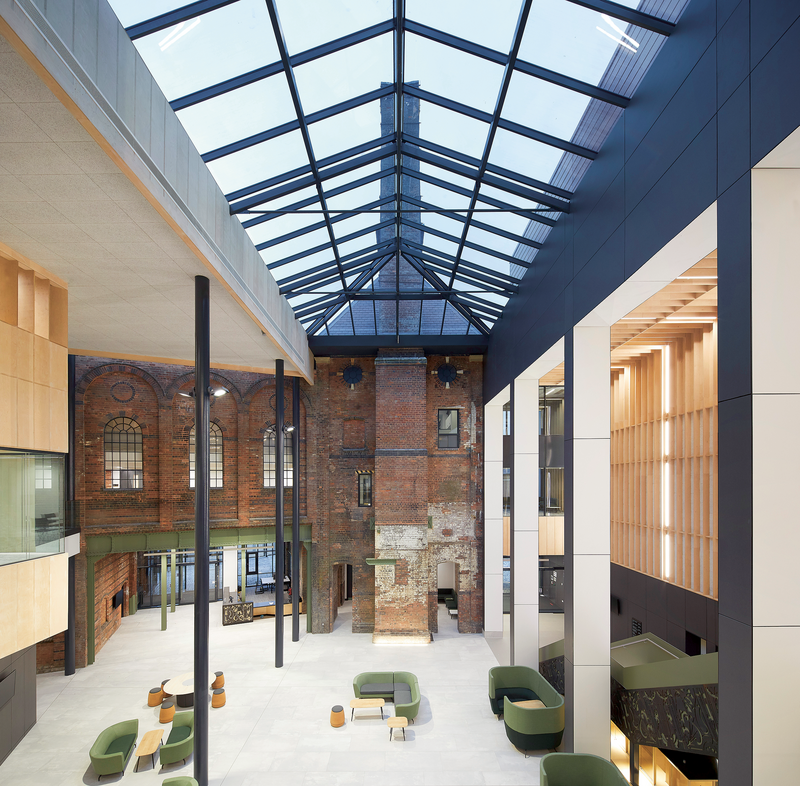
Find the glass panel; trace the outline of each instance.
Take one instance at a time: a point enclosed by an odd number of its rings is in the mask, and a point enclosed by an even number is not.
[[[363,215],[354,216],[334,224],[334,233],[337,240],[341,239],[350,234],[364,228],[374,226],[380,219],[378,215]],[[387,219],[391,216],[386,215],[382,218]]]
[[[392,36],[387,34],[347,48],[297,67],[294,71],[303,110],[306,115],[374,90],[380,87],[382,82],[391,83],[393,79],[392,62]]]
[[[477,158],[482,156],[489,128],[488,124],[422,100],[420,108],[420,137],[431,142],[435,143]]]
[[[589,97],[547,82],[516,73],[512,77],[503,111],[503,117],[523,125],[565,140],[570,140],[590,101]]]
[[[297,238],[260,251],[262,258],[267,264],[306,252],[320,245],[329,245],[329,237],[327,230],[323,228]],[[333,256],[329,250],[315,252],[303,257],[304,263],[308,268],[327,260]],[[282,267],[275,272],[280,276],[284,276]],[[317,258],[320,256],[325,258]]]
[[[367,104],[309,125],[309,130],[315,155],[318,160],[377,138],[380,136],[380,101],[373,101]]]
[[[371,232],[353,240],[337,244],[338,249],[340,256],[345,256],[373,245],[376,243],[376,234]],[[394,232],[393,228],[389,227],[385,232]]]
[[[420,183],[421,193],[421,199],[429,204],[446,209],[457,210],[467,210],[471,199],[467,196],[458,194],[423,181]]]
[[[169,101],[279,60],[279,56],[265,3],[261,0],[240,0],[235,3],[138,40],[134,44]]]
[[[516,249],[518,244],[513,241],[475,227],[470,227],[467,237],[468,242],[476,243],[509,255],[513,255]]]
[[[316,186],[312,185],[298,191],[270,200],[267,204],[259,205],[256,209],[262,210],[273,209],[296,209],[300,210],[305,209],[319,209],[318,195]],[[302,208],[295,208],[296,205],[302,205]]]
[[[9,564],[63,551],[65,514],[64,495],[64,457],[59,455],[18,451],[0,450],[0,565]]]
[[[553,147],[502,129],[498,129],[494,140],[489,158],[490,162],[504,168],[523,173],[529,177],[548,182],[563,154],[562,150]],[[507,203],[511,199],[504,199]]]
[[[128,27],[153,18],[185,6],[187,0],[109,0],[109,3],[123,26]]]
[[[358,505],[361,507],[368,507],[372,505],[372,474],[360,473],[358,476]]]
[[[204,153],[296,119],[294,108],[284,74],[275,76],[238,89],[180,111],[178,117],[198,150]]]
[[[340,210],[357,209],[372,202],[377,201],[380,197],[380,181],[378,180],[350,190],[342,194],[326,197],[327,205],[330,210]],[[389,216],[380,216],[380,212],[378,208],[374,208],[373,218],[377,219]],[[327,182],[324,186],[327,195],[328,191]],[[392,206],[387,206],[387,209]]]
[[[327,179],[323,181],[323,187],[326,192],[332,191],[344,185],[354,182],[370,175],[379,173],[381,170],[381,165],[379,161],[374,163],[365,165],[349,172]],[[372,182],[379,190],[379,179]],[[355,206],[351,201],[350,206]]]
[[[519,58],[595,85],[599,84],[611,59],[619,49],[628,58],[636,58],[642,32],[637,28],[628,29],[628,24],[564,0],[538,0],[533,5],[522,41]],[[639,0],[624,0],[619,4],[629,7],[636,7]]]
[[[323,220],[323,214],[312,214],[306,215],[292,214],[290,215],[283,215],[252,227],[247,230],[252,241],[256,244],[283,236],[296,230],[304,228]],[[319,209],[318,202],[307,209]]]
[[[508,275],[509,263],[496,257],[473,249],[465,248],[462,254],[462,260],[469,263],[473,263],[487,269]]]
[[[249,185],[284,173],[307,164],[308,160],[300,131],[294,131],[275,138],[208,163],[208,167],[223,192],[228,193],[245,187]]]
[[[475,185],[475,180],[452,173],[437,166],[423,162],[420,167],[420,171],[431,176],[468,191],[472,192]]]
[[[422,89],[489,113],[494,111],[504,71],[502,66],[421,37],[408,33],[406,38],[405,82],[418,82]]]
[[[426,214],[423,222],[425,225],[446,233],[459,241],[465,224],[452,219],[435,214]]]
[[[331,0],[305,0],[301,3],[294,0],[278,0],[278,7],[281,25],[288,49],[291,54],[298,53],[392,18],[393,12],[391,0],[370,0],[370,2],[350,3],[331,2]]]
[[[523,236],[529,221],[519,216],[509,212],[500,212],[499,210],[487,213],[475,213],[474,218],[479,221],[521,236]],[[477,208],[491,208],[493,207],[478,199]]]
[[[446,32],[466,40],[474,42],[498,51],[507,52],[510,48],[520,9],[520,0],[494,0],[490,5],[482,0],[437,0],[433,3],[428,0],[407,0],[406,14],[409,19]]]

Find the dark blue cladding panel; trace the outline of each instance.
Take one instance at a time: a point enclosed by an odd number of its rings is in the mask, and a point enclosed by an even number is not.
[[[667,104],[700,60],[716,34],[716,15],[715,0],[691,0],[679,22],[676,29],[665,43],[654,64],[641,83],[630,106],[625,112],[625,156],[629,158],[661,114]]]
[[[748,625],[752,625],[752,511],[753,507],[752,488],[752,396],[745,396],[731,400],[719,402],[718,427],[719,473],[719,586],[720,614]]]
[[[718,115],[719,164],[718,176],[718,192],[723,193],[750,170],[750,81],[748,77],[720,109]]]
[[[717,0],[717,30],[721,29],[727,22],[731,15],[736,9],[741,7],[745,9],[745,13],[749,15],[749,10],[750,4],[749,0]]]
[[[749,74],[749,10],[748,3],[744,2],[739,5],[719,32],[717,40],[717,88],[718,92],[717,99],[719,107],[725,103]]]
[[[726,328],[718,333],[718,398],[722,401],[748,395],[752,392],[751,296],[751,181],[749,172],[718,198],[718,320]]]
[[[667,618],[669,622],[681,626],[682,628],[686,627],[686,601],[687,595],[691,594],[682,588],[671,584],[666,584]],[[685,642],[681,642],[679,646],[682,650]]]
[[[573,291],[574,295],[573,316],[577,323],[587,314],[600,302],[624,282],[624,230],[620,227],[609,239],[575,277]]]
[[[759,781],[753,779],[752,740],[753,686],[752,628],[720,615],[719,624],[719,782],[728,786],[751,786]]]
[[[752,151],[751,166],[755,165],[780,142],[800,125],[800,102],[797,97],[800,92],[800,21],[794,23],[751,73],[751,119]],[[800,8],[800,3],[785,3],[794,7],[795,11]]]
[[[717,176],[716,169],[717,146],[716,121],[712,120],[703,130],[629,216],[626,223],[625,272],[626,278],[639,268],[715,201]],[[694,262],[699,260],[687,260],[687,267]]]
[[[793,25],[800,16],[800,4],[791,0],[758,0],[752,5],[750,26],[751,54],[751,67],[756,67],[784,35],[787,29]]]
[[[576,275],[589,261],[606,241],[623,223],[625,214],[624,207],[624,177],[620,174],[611,184],[602,198],[596,205],[589,216],[575,234],[574,251],[574,263],[573,268]]]
[[[626,210],[630,213],[670,166],[709,122],[716,112],[716,47],[712,44],[706,51],[628,161],[625,172],[625,192]]]

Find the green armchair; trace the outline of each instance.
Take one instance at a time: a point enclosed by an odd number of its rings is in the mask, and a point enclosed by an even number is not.
[[[197,780],[189,776],[177,776],[175,777],[166,779],[162,782],[162,786],[198,786]]]
[[[160,749],[160,761],[162,766],[186,759],[193,752],[194,734],[194,712],[182,712],[174,715],[172,729],[166,742]]]
[[[627,782],[618,769],[614,764],[600,757],[588,754],[564,753],[551,753],[542,757],[540,761],[540,786],[571,786],[577,782],[586,786],[627,786]]]
[[[124,772],[127,760],[134,748],[138,732],[138,719],[133,719],[116,723],[102,731],[90,749],[89,754],[92,765],[98,776]]]
[[[490,701],[497,700],[497,693],[502,690],[503,707],[502,712],[507,738],[521,751],[557,748],[561,742],[565,726],[564,698],[536,670],[523,666],[494,667],[489,673],[489,683]],[[544,707],[523,707],[513,702],[536,698],[543,703]]]

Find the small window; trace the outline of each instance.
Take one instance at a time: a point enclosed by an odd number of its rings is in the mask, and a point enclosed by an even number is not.
[[[440,409],[438,412],[438,448],[458,448],[459,444],[458,439],[458,409]]]
[[[360,472],[357,474],[358,482],[358,507],[368,507],[372,506],[372,480],[373,476],[372,473],[364,472]]]
[[[221,429],[217,424],[212,422],[210,426],[209,440],[210,444],[209,464],[210,476],[210,488],[223,488],[223,438]],[[195,488],[195,451],[196,445],[195,426],[193,426],[190,433],[189,442],[189,488]]]
[[[275,488],[276,484],[276,441],[275,425],[269,427],[264,435],[263,466],[264,487]],[[290,488],[293,483],[293,444],[294,432],[290,432],[284,436],[284,488]]]
[[[40,456],[36,456],[35,461],[35,489],[52,489],[53,474],[52,469],[52,461],[50,457]]]
[[[141,426],[134,420],[126,417],[117,417],[107,423],[104,434],[104,455],[105,489],[143,489],[143,447]]]

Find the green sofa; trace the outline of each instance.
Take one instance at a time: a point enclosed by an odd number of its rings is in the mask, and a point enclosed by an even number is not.
[[[502,714],[508,739],[519,749],[525,751],[557,748],[561,741],[565,726],[564,699],[545,679],[539,672],[527,666],[499,666],[489,670],[489,693],[490,703],[495,714]],[[521,707],[513,702],[538,698],[545,707]]]
[[[627,782],[618,769],[614,764],[600,757],[588,754],[566,753],[551,753],[542,757],[540,761],[540,786],[572,786],[579,783],[585,786],[627,786]]]
[[[198,786],[197,780],[189,776],[176,776],[178,777],[168,778],[162,782],[162,786]]]
[[[399,671],[395,672],[370,672],[357,675],[353,683],[355,698],[383,698],[394,703],[395,707],[395,715],[405,717],[413,722],[419,711],[421,697],[416,676],[410,672]]]
[[[194,734],[194,712],[175,713],[171,730],[166,742],[160,749],[160,761],[162,766],[186,759],[193,752]]]
[[[120,773],[124,772],[127,761],[134,748],[138,734],[138,719],[133,719],[120,722],[109,727],[102,731],[92,746],[89,752],[91,763],[98,776]]]

